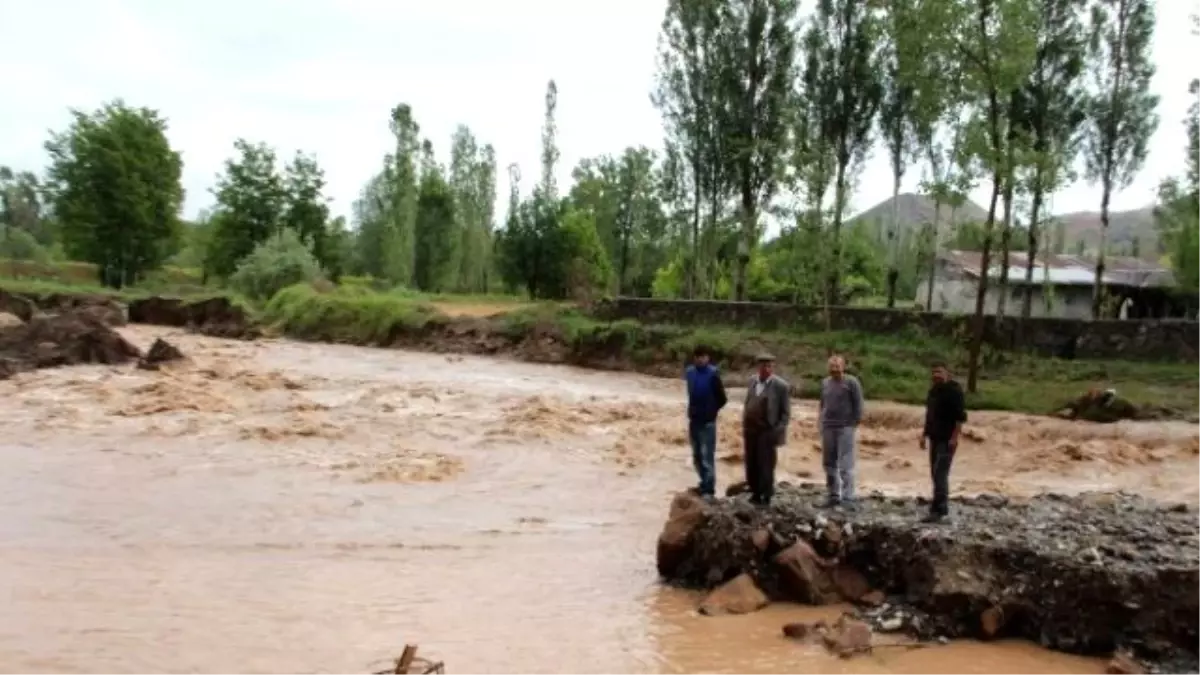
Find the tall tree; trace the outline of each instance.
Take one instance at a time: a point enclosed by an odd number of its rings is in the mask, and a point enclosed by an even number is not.
[[[97,264],[102,284],[118,288],[135,281],[145,273],[158,267],[178,249],[180,231],[179,212],[185,195],[181,183],[182,160],[166,138],[167,122],[154,109],[130,107],[118,99],[90,113],[72,110],[72,123],[66,130],[52,134],[45,147],[49,153],[48,190],[66,251],[75,259]]]
[[[727,149],[725,164],[736,185],[740,197],[741,235],[738,245],[734,282],[734,296],[738,301],[746,299],[746,266],[761,234],[759,223],[760,213],[770,202],[777,189],[783,161],[786,157],[792,89],[797,72],[796,43],[798,0],[745,0],[722,7],[721,49],[728,56],[728,67],[722,68],[717,100],[728,116],[727,124],[722,125]]]
[[[1099,318],[1101,312],[1111,193],[1129,186],[1145,161],[1149,140],[1159,123],[1156,109],[1159,97],[1149,91],[1155,70],[1151,50],[1155,20],[1153,0],[1093,0],[1091,19],[1090,64],[1095,88],[1089,104],[1085,153],[1087,177],[1101,186],[1101,232],[1096,268],[1092,308],[1093,317]]]
[[[1159,187],[1159,202],[1154,212],[1160,240],[1169,260],[1179,287],[1193,292],[1200,286],[1200,169],[1198,155],[1200,143],[1200,80],[1194,79],[1189,83],[1188,91],[1192,98],[1185,121],[1186,137],[1186,169],[1183,181],[1173,178],[1165,179]]]
[[[281,227],[288,196],[286,187],[278,170],[275,150],[262,143],[251,143],[243,138],[234,142],[236,157],[226,160],[224,173],[218,177],[213,193],[216,199],[216,206],[212,221],[213,230],[205,258],[204,269],[205,275],[225,279],[232,274],[240,261]]]
[[[457,278],[458,253],[461,242],[455,218],[455,203],[451,190],[438,167],[431,160],[423,173],[421,180],[414,234],[415,253],[414,260],[414,283],[419,290],[430,292],[440,292],[450,289]]]
[[[930,12],[921,18],[931,32],[943,31],[951,37],[947,42],[958,55],[968,96],[981,102],[976,119],[970,128],[968,147],[990,176],[992,185],[987,217],[984,225],[980,269],[968,366],[968,390],[973,393],[977,388],[979,355],[982,345],[985,305],[991,272],[991,250],[998,198],[1004,185],[1008,163],[1010,94],[1025,82],[1032,67],[1034,44],[1028,32],[1035,16],[1035,0],[971,0],[963,3],[930,4],[938,12]]]
[[[381,171],[370,178],[353,205],[353,218],[357,232],[355,240],[357,271],[377,279],[387,279],[388,262],[394,253],[391,249],[395,242],[394,225],[391,212],[392,196],[392,186],[389,178],[394,159],[389,153],[384,159]]]
[[[412,284],[415,265],[415,238],[418,192],[418,164],[421,160],[421,143],[419,127],[408,104],[399,104],[391,111],[390,128],[395,139],[395,149],[390,163],[385,166],[384,177],[387,187],[385,210],[389,227],[385,229],[383,277],[392,282],[407,285]]]
[[[557,144],[557,126],[556,119],[558,88],[553,79],[548,82],[545,95],[545,101],[544,120],[542,134],[542,150],[541,161],[542,171],[541,182],[539,186],[542,198],[548,203],[556,203],[558,198],[557,185],[555,173],[560,154]]]
[[[320,265],[325,269],[334,260],[329,235],[329,213],[328,199],[324,194],[325,181],[324,172],[313,156],[302,152],[297,152],[292,161],[285,167],[282,179],[284,194],[282,225],[293,229],[301,240],[309,249]]]
[[[834,201],[827,304],[839,304],[841,293],[841,231],[850,190],[851,178],[863,161],[870,146],[870,134],[882,95],[877,50],[881,25],[875,11],[865,3],[855,0],[821,0],[813,16],[811,30],[825,32],[820,59],[820,88],[829,90],[832,107],[823,130],[832,148],[835,160]]]
[[[1035,287],[1033,276],[1041,238],[1043,200],[1070,179],[1070,169],[1077,155],[1080,126],[1084,118],[1085,93],[1082,86],[1087,41],[1081,16],[1086,0],[1044,0],[1039,11],[1036,54],[1032,73],[1024,91],[1025,108],[1021,111],[1019,123],[1032,138],[1032,151],[1025,181],[1031,200],[1031,211],[1027,231],[1029,244],[1021,312],[1022,319],[1030,318]]]
[[[693,298],[707,281],[701,273],[709,267],[716,225],[732,189],[725,160],[725,135],[722,130],[726,116],[717,93],[729,62],[728,55],[719,42],[722,26],[722,3],[718,0],[668,0],[659,38],[657,86],[652,98],[662,115],[666,134],[667,160],[664,167],[672,202],[687,203],[688,247],[685,295]],[[707,208],[706,234],[702,237],[701,222],[705,204]]]
[[[459,126],[452,137],[448,183],[455,202],[454,213],[458,221],[457,228],[460,240],[458,261],[454,262],[458,272],[455,286],[461,291],[484,291],[483,280],[486,276],[490,245],[490,219],[493,206],[487,200],[494,200],[494,186],[488,187],[480,174],[486,171],[485,149],[480,148],[470,129],[464,126]]]
[[[879,111],[881,132],[888,151],[893,179],[892,199],[887,232],[888,262],[886,303],[889,309],[895,306],[896,287],[899,274],[898,266],[899,244],[897,237],[898,198],[904,176],[916,149],[916,98],[919,86],[925,85],[936,91],[936,85],[920,75],[919,68],[922,57],[916,53],[912,43],[923,41],[925,37],[916,21],[915,0],[894,0],[888,5],[884,31],[883,84],[882,104]]]

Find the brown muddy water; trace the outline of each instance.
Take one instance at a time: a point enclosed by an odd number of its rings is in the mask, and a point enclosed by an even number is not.
[[[777,605],[750,616],[710,618],[695,614],[696,596],[657,585],[653,548],[672,493],[693,483],[684,434],[679,382],[487,359],[284,342],[237,343],[137,327],[125,333],[142,347],[164,334],[193,358],[192,363],[159,373],[98,366],[36,372],[0,384],[0,576],[8,592],[0,612],[0,669],[11,672],[370,672],[411,642],[455,672],[1102,672],[1102,661],[1051,653],[1026,643],[960,643],[914,650],[896,648],[845,661],[780,638],[780,625],[838,611]],[[979,414],[954,472],[959,490],[1028,493],[1046,489],[1137,488],[1171,499],[1197,502],[1197,430],[1187,425],[1096,427],[1016,416]],[[860,435],[862,489],[924,493],[927,471],[915,446],[920,414],[911,408],[876,404]],[[781,478],[820,474],[809,404],[799,404]],[[722,486],[736,477],[735,410],[729,410],[721,428]]]

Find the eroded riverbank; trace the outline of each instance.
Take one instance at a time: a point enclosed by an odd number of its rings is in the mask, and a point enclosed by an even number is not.
[[[497,360],[277,341],[233,342],[134,326],[122,331],[144,350],[160,334],[179,345],[192,362],[159,372],[96,366],[37,371],[0,383],[3,473],[0,576],[10,580],[11,600],[0,613],[0,663],[16,671],[366,672],[410,640],[457,672],[639,671],[796,672],[1098,672],[1103,662],[1047,652],[1027,644],[956,643],[936,649],[843,661],[780,639],[779,626],[826,610],[782,606],[748,617],[697,617],[695,595],[658,587],[653,547],[670,494],[691,482],[676,381]],[[955,470],[961,488],[1027,494],[1047,489],[1139,488],[1168,500],[1197,501],[1195,428],[1183,424],[1083,426],[1013,415],[980,413]],[[912,408],[873,404],[860,461],[864,489],[922,493],[927,490]],[[782,478],[819,472],[809,406],[798,405]],[[722,421],[721,454],[733,458],[735,410]],[[723,485],[737,475],[735,462],[722,465]]]

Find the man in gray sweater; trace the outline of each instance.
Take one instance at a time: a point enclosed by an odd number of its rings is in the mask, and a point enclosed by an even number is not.
[[[822,506],[831,507],[844,503],[851,504],[855,496],[855,435],[857,426],[862,419],[864,404],[861,384],[856,377],[845,373],[845,360],[839,354],[829,357],[828,367],[829,376],[823,380],[819,400],[819,422],[822,436],[823,464],[826,477],[828,498]]]
[[[788,425],[790,418],[790,385],[774,373],[774,357],[768,354],[758,356],[758,370],[748,384],[743,414],[744,465],[746,482],[752,494],[751,503],[764,507],[768,506],[773,496],[778,448],[786,442]]]

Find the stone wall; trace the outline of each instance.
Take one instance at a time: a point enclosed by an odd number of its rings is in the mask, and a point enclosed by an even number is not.
[[[1172,320],[1104,320],[1096,321],[1050,318],[1030,318],[1019,332],[1018,321],[1010,319],[997,326],[996,318],[988,315],[985,319],[985,343],[1000,349],[1025,349],[1062,358],[1118,358],[1136,360],[1197,362],[1200,325],[1194,321]],[[597,315],[608,320],[633,319],[645,324],[700,325],[725,325],[765,331],[792,329],[825,329],[824,308],[776,303],[619,298],[601,303],[596,309]],[[875,308],[835,307],[830,309],[830,329],[880,333],[913,330],[966,343],[972,320],[970,316]]]

